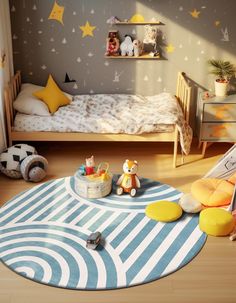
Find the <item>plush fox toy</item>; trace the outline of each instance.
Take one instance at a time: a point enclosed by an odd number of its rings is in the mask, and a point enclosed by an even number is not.
[[[126,160],[123,165],[123,170],[124,172],[120,177],[117,182],[117,184],[119,187],[117,189],[117,194],[120,195],[124,192],[129,193],[133,198],[136,194],[137,190],[137,188],[140,188],[140,182],[136,174],[138,170],[138,165],[137,161],[134,161]]]

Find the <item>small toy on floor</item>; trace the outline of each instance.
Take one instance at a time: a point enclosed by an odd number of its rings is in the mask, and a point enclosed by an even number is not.
[[[87,239],[86,242],[86,246],[88,249],[92,249],[95,250],[100,243],[102,238],[102,237],[101,233],[97,231],[98,232],[91,233]]]
[[[117,195],[122,195],[125,191],[125,193],[129,193],[133,198],[135,196],[137,192],[137,188],[139,188],[141,187],[139,179],[136,173],[137,173],[138,169],[138,165],[137,161],[132,161],[127,159],[124,163],[123,166],[123,172],[124,172],[119,178],[116,184],[120,187],[117,188]]]
[[[47,172],[48,162],[45,158],[37,154],[37,152],[35,148],[29,145],[25,144],[17,144],[10,147],[4,151],[0,155],[0,171],[7,176],[11,178],[16,179],[24,178],[24,180],[32,182],[39,182],[45,177]]]

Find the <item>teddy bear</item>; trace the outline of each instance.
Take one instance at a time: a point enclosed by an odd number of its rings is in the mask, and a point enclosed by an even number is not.
[[[143,51],[143,44],[139,39],[138,41],[137,39],[133,41],[134,52],[134,56],[137,57],[141,55],[142,55]]]
[[[137,161],[132,161],[127,159],[124,163],[123,166],[123,172],[124,172],[119,178],[116,184],[118,185],[117,192],[118,195],[122,195],[124,192],[127,193],[128,193],[133,197],[135,196],[137,192],[137,188],[140,188],[140,183],[139,179],[137,175],[138,168],[138,164]]]
[[[133,44],[132,37],[128,35],[126,35],[125,38],[125,40],[121,43],[120,48],[121,52],[121,56],[127,56],[125,55],[132,56],[133,56],[133,52],[134,48]]]
[[[119,55],[119,48],[120,44],[118,36],[118,32],[114,30],[115,31],[109,31],[108,37],[106,41],[106,51],[105,55],[108,56],[112,56]]]

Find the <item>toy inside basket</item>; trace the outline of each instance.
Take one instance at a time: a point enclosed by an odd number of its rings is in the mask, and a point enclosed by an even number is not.
[[[99,198],[107,196],[111,192],[112,186],[112,174],[108,171],[109,167],[108,163],[104,162],[99,164],[98,168],[96,173],[91,175],[85,176],[80,173],[80,170],[77,171],[74,176],[75,180],[75,191],[81,196],[87,198]]]

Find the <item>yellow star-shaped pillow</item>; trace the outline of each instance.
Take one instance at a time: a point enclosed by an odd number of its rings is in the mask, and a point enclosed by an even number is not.
[[[62,92],[53,79],[51,75],[49,75],[49,76],[46,87],[40,90],[33,93],[34,96],[44,102],[48,107],[50,112],[53,114],[57,111],[60,106],[64,106],[70,104],[70,99]]]

